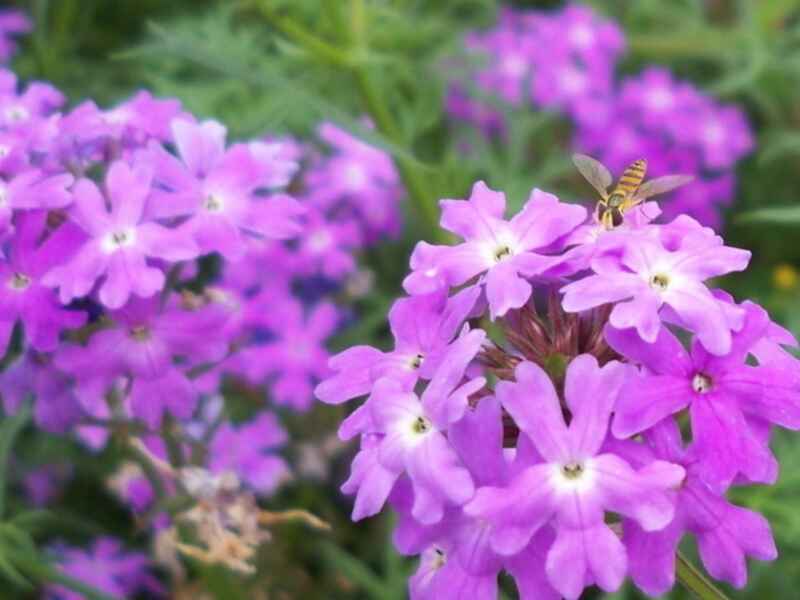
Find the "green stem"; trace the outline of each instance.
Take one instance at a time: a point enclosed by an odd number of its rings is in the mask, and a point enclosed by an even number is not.
[[[38,557],[32,557],[17,553],[10,557],[15,566],[21,571],[27,573],[31,578],[42,582],[58,584],[81,594],[89,600],[121,600],[120,598],[96,589],[62,572]]]
[[[364,59],[368,54],[366,13],[363,0],[352,0],[350,7],[350,41],[353,47],[350,51],[344,51],[323,40],[290,19],[280,16],[262,1],[254,0],[254,5],[270,25],[320,60],[349,71],[353,74],[356,85],[367,112],[372,119],[378,131],[394,144],[402,146],[404,142],[402,132],[378,93],[370,76]],[[412,203],[433,239],[441,241],[446,238],[438,227],[439,215],[435,200],[428,191],[418,164],[413,158],[394,155],[394,160]]]
[[[27,423],[31,416],[32,410],[31,405],[32,403],[31,398],[26,398],[15,415],[6,418],[0,427],[0,518],[5,511],[6,503],[6,491],[8,476],[8,468],[11,449],[19,434]]]
[[[700,32],[684,33],[646,34],[633,35],[629,37],[628,44],[632,53],[636,55],[673,59],[695,57],[700,57],[723,60],[728,58],[731,50],[742,46],[742,36],[740,30],[730,30],[713,29]]]
[[[160,502],[168,496],[165,484],[158,470],[147,455],[134,444],[126,444],[131,457],[139,466],[153,489],[156,498],[156,502]]]
[[[179,425],[175,419],[170,415],[165,415],[162,425],[161,432],[161,436],[165,443],[169,460],[173,467],[179,468],[185,465],[185,459],[181,442],[181,436],[179,430]]]
[[[403,157],[395,156],[394,160],[412,202],[434,239],[442,240],[442,234],[438,228],[439,215],[435,200],[428,192],[418,167],[414,162]],[[396,144],[402,144],[401,133],[385,104],[381,100],[366,69],[362,66],[355,66],[353,72],[357,87],[367,110],[379,132]]]
[[[728,600],[728,597],[720,590],[693,565],[682,553],[678,552],[677,556],[676,571],[677,577],[680,583],[695,597],[699,600]]]
[[[294,41],[313,55],[324,61],[340,67],[348,67],[352,61],[351,56],[310,32],[292,20],[282,17],[268,7],[266,2],[255,0],[251,3],[262,15],[268,23],[288,38]]]

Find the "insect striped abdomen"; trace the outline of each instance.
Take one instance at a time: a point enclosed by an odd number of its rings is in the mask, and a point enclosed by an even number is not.
[[[646,174],[647,160],[641,159],[634,162],[626,168],[619,180],[617,185],[613,193],[620,193],[625,196],[628,197],[634,194],[641,184]]]

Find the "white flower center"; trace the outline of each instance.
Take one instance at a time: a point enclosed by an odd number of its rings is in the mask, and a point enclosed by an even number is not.
[[[646,102],[650,109],[660,111],[671,108],[674,102],[674,96],[670,90],[663,88],[656,88],[649,92],[646,97]]]
[[[103,240],[102,243],[103,250],[108,253],[112,253],[124,247],[129,247],[134,245],[136,238],[136,232],[134,228],[128,228],[112,232],[106,235]]]
[[[319,230],[310,235],[307,243],[310,250],[316,253],[320,253],[328,249],[331,245],[332,240],[331,236],[327,231]]]
[[[149,340],[151,336],[149,328],[145,326],[135,326],[129,330],[129,334],[131,338],[139,342],[144,342]]]
[[[422,364],[424,360],[424,354],[418,353],[413,356],[409,362],[409,367],[413,370],[419,369]]]
[[[2,185],[0,185],[0,207],[4,207],[8,205],[8,191],[6,187]]]
[[[126,123],[130,119],[131,115],[130,111],[126,108],[118,108],[106,112],[103,116],[103,119],[108,123],[117,125]]]
[[[30,113],[26,107],[19,105],[15,105],[17,106],[12,106],[6,109],[5,114],[6,118],[11,122],[20,122],[26,120],[30,117]]]
[[[554,488],[557,492],[568,493],[582,493],[593,488],[597,475],[591,459],[580,461],[573,461],[563,464],[552,464],[553,471],[551,477],[551,482]]]
[[[703,131],[703,137],[706,142],[710,144],[719,144],[724,140],[725,132],[721,124],[717,122],[707,124]]]
[[[17,272],[12,275],[8,282],[8,286],[12,289],[18,291],[22,291],[28,288],[31,283],[31,278],[25,274]]]
[[[446,564],[447,558],[445,552],[438,548],[434,548],[434,557],[430,568],[437,570]]]
[[[652,288],[658,291],[665,291],[669,287],[670,281],[669,276],[663,273],[656,273],[650,277],[649,283]]]
[[[707,375],[701,372],[697,372],[694,376],[692,380],[692,387],[695,392],[703,394],[711,390],[713,386],[713,380]]]
[[[501,65],[501,69],[503,73],[510,77],[517,78],[522,77],[526,72],[528,68],[528,64],[523,57],[517,54],[510,54],[503,59]]]
[[[572,28],[569,35],[569,39],[572,45],[580,49],[586,49],[593,45],[595,40],[595,36],[591,28],[583,24]]]
[[[569,95],[574,95],[584,91],[586,84],[586,78],[585,74],[576,69],[568,68],[562,71],[559,76],[559,85],[562,91]]]
[[[224,207],[224,202],[222,198],[219,194],[211,193],[205,199],[203,203],[203,207],[207,212],[217,213],[222,211]]]
[[[431,422],[425,416],[419,416],[412,422],[411,427],[412,433],[419,436],[424,435],[431,431],[433,427]]]
[[[4,144],[0,144],[0,159],[7,157],[10,154],[11,150],[9,146]]]
[[[356,163],[351,163],[345,168],[344,175],[345,182],[350,189],[356,191],[362,189],[366,183],[367,179],[367,176],[362,166]]]

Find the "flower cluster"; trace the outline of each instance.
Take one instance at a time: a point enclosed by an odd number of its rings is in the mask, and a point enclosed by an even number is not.
[[[486,100],[488,95],[517,108],[526,102],[538,109],[553,109],[568,118],[574,126],[573,147],[594,156],[619,175],[631,162],[647,156],[651,176],[679,173],[693,174],[697,180],[673,193],[665,204],[665,213],[671,217],[687,213],[706,226],[720,226],[720,207],[730,204],[735,190],[733,168],[738,160],[751,151],[755,142],[743,112],[735,106],[723,105],[688,82],[676,81],[666,69],[652,67],[620,82],[614,82],[615,65],[624,45],[623,34],[616,25],[600,18],[587,7],[572,4],[558,13],[507,10],[502,13],[496,26],[487,32],[472,32],[464,42],[468,50],[485,56],[487,64],[468,73],[474,91],[462,82],[453,85],[447,100],[447,111],[454,119],[468,122],[490,136],[504,132],[504,114]]]
[[[32,29],[32,24],[28,18],[23,12],[13,9],[0,9],[0,62],[6,63],[16,51],[16,43],[13,37],[28,32]]]
[[[673,193],[669,201],[664,203],[664,214],[672,217],[686,213],[706,225],[718,227],[720,223],[719,207],[731,203],[735,188],[735,177],[732,170],[737,161],[752,150],[754,143],[749,126],[742,111],[734,106],[722,105],[687,82],[676,81],[667,70],[651,67],[637,76],[623,80],[615,96],[603,115],[594,122],[578,124],[575,134],[575,147],[594,155],[618,174],[630,163],[644,156],[648,156],[648,172],[655,176],[677,173],[692,173],[697,180]]]
[[[231,143],[221,122],[196,118],[173,99],[158,99],[143,90],[113,108],[101,108],[90,100],[64,111],[65,97],[43,81],[21,87],[12,71],[0,70],[0,313],[0,351],[5,357],[0,392],[7,416],[32,401],[35,425],[46,431],[74,436],[94,451],[117,437],[130,456],[108,483],[146,524],[164,529],[173,517],[163,507],[170,496],[191,495],[183,481],[167,468],[171,460],[201,468],[214,477],[234,477],[251,494],[266,496],[291,475],[288,465],[277,453],[289,438],[264,401],[303,411],[313,404],[313,387],[328,374],[325,344],[345,316],[332,297],[363,294],[370,284],[368,275],[358,272],[355,252],[399,230],[400,181],[388,156],[329,123],[320,126],[320,149],[286,138],[267,137]],[[242,420],[232,421],[222,393],[232,387],[257,401]],[[41,470],[27,487],[39,502],[46,502],[64,478]],[[100,588],[126,596],[134,589],[109,582],[97,582]],[[86,561],[71,553],[66,570],[84,571]],[[13,31],[17,21],[2,13],[0,31]],[[113,558],[117,551],[101,542],[97,554]]]
[[[606,98],[612,93],[614,69],[618,58],[624,47],[624,35],[617,25],[596,15],[591,9],[578,5],[571,5],[558,12],[524,11],[504,7],[495,27],[487,32],[472,32],[466,36],[465,45],[467,52],[486,62],[469,75],[471,85],[483,96],[497,98],[515,107],[528,104],[538,108],[556,110],[578,121],[590,120],[608,104]],[[463,82],[456,82],[451,85],[447,100],[447,112],[457,119],[470,122],[489,134],[503,131],[503,115],[470,94],[469,86]]]
[[[163,588],[156,578],[148,571],[149,560],[145,554],[137,552],[126,552],[118,540],[108,537],[97,538],[89,551],[60,545],[53,549],[59,567],[69,576],[90,586],[121,598],[132,597],[138,593],[147,592],[149,596],[162,596]],[[83,595],[59,585],[52,585],[47,588],[45,596],[48,600],[82,600]]]
[[[800,363],[785,349],[798,343],[753,301],[738,303],[723,291],[707,287],[709,279],[747,268],[750,252],[728,246],[712,231],[685,214],[663,225],[627,215],[625,226],[606,232],[585,209],[536,189],[518,214],[506,220],[504,195],[477,183],[468,200],[442,200],[441,226],[464,241],[442,247],[420,242],[411,258],[411,272],[403,284],[409,296],[396,301],[388,317],[396,344],[390,352],[359,345],[331,358],[332,376],[317,387],[317,396],[332,405],[365,395],[368,399],[341,424],[340,436],[361,439],[344,492],[355,495],[354,520],[379,513],[388,501],[400,517],[394,540],[401,553],[420,555],[420,568],[410,581],[411,598],[496,598],[498,573],[505,571],[515,579],[522,598],[578,598],[589,584],[614,592],[628,576],[647,594],[662,595],[674,585],[677,546],[686,533],[696,536],[703,565],[712,576],[741,588],[747,577],[745,557],[773,560],[777,553],[767,521],[759,514],[728,502],[731,487],[775,482],[778,465],[767,444],[774,426],[800,430]]]

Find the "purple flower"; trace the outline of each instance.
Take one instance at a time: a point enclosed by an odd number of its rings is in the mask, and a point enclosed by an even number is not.
[[[762,339],[770,322],[765,311],[753,303],[745,302],[746,319],[742,329],[733,335],[731,351],[726,355],[716,357],[695,342],[689,354],[668,328],[662,328],[653,344],[644,343],[632,330],[620,331],[608,328],[605,335],[609,344],[626,357],[646,367],[647,371],[640,377],[630,378],[621,391],[613,426],[615,437],[628,437],[646,430],[671,415],[688,408],[691,419],[694,456],[700,462],[695,471],[716,490],[725,489],[739,472],[754,482],[773,483],[777,476],[777,464],[766,443],[755,429],[753,419],[773,423],[793,429],[800,429],[800,391],[793,376],[769,365],[751,366],[745,362],[752,347]]]
[[[466,514],[461,507],[448,507],[441,521],[432,525],[419,524],[412,516],[413,490],[401,479],[391,496],[392,507],[401,515],[394,537],[395,544],[403,554],[421,554],[419,570],[410,580],[411,596],[416,598],[433,600],[444,596],[495,599],[497,595],[497,576],[502,569],[509,571],[516,580],[521,597],[558,600],[560,596],[547,581],[543,561],[554,537],[551,528],[543,528],[521,552],[511,557],[500,555],[491,547],[490,522]],[[477,485],[506,485],[513,469],[503,450],[503,425],[500,404],[492,397],[486,397],[448,430],[448,438],[468,469]]]
[[[0,230],[8,227],[15,211],[39,209],[57,209],[66,207],[72,203],[72,197],[68,190],[73,182],[73,176],[66,174],[48,177],[35,170],[30,170],[8,179],[0,178]]]
[[[386,152],[371,146],[330,123],[322,123],[318,129],[319,137],[333,148],[333,152],[328,156],[314,163],[306,174],[305,183],[308,190],[305,199],[312,205],[327,212],[352,214],[361,226],[364,238],[371,243],[386,235],[397,237],[400,227],[400,209],[399,202],[402,196],[402,188],[392,159]]]
[[[239,144],[225,149],[226,128],[214,121],[197,123],[177,118],[171,124],[173,138],[180,159],[168,153],[159,144],[150,144],[148,160],[154,165],[156,183],[166,191],[157,191],[149,208],[154,216],[163,218],[181,216],[189,217],[182,227],[190,232],[203,252],[219,252],[228,259],[240,259],[246,251],[248,237],[283,239],[294,236],[300,230],[296,218],[303,211],[295,200],[285,195],[261,196],[256,194],[258,189],[267,185],[274,173],[262,152],[255,156],[247,146]]]
[[[472,288],[461,292],[449,298],[441,292],[423,296],[414,296],[396,301],[389,314],[388,320],[395,342],[394,350],[386,353],[369,346],[355,346],[333,357],[328,364],[335,374],[316,387],[315,394],[323,403],[338,404],[369,393],[376,381],[384,377],[400,382],[406,389],[411,389],[419,378],[430,379],[438,367],[451,342],[476,302],[479,290]]]
[[[676,516],[672,523],[662,531],[644,532],[634,521],[623,522],[624,540],[630,559],[630,574],[635,583],[647,593],[655,596],[663,594],[673,586],[675,577],[675,558],[678,545],[684,532],[688,531],[697,537],[700,556],[708,572],[715,578],[724,580],[739,588],[744,586],[747,580],[746,555],[762,560],[775,560],[777,553],[769,525],[764,517],[754,512],[729,503],[724,496],[711,490],[698,473],[696,446],[692,446],[687,450],[683,448],[679,429],[673,419],[665,419],[649,431],[646,436],[651,447],[659,457],[685,467],[687,475],[685,481],[676,492]]]
[[[39,427],[46,431],[64,433],[77,422],[81,415],[82,411],[74,390],[70,385],[67,375],[55,368],[50,355],[29,350],[7,367],[0,375],[0,394],[6,414],[15,414],[23,403],[33,397],[34,407],[34,420]]]
[[[145,592],[160,597],[163,593],[162,586],[149,571],[150,561],[144,554],[136,552],[126,552],[118,541],[109,537],[97,538],[89,550],[66,547],[57,548],[56,552],[59,556],[59,566],[64,573],[94,588],[121,598],[131,597],[139,592]],[[80,600],[84,597],[78,593],[57,585],[48,586],[47,598],[62,600]]]
[[[692,84],[674,79],[667,70],[649,67],[638,76],[623,80],[614,96],[607,99],[605,110],[595,112],[596,117],[590,121],[579,121],[574,143],[579,150],[593,155],[618,174],[635,159],[648,159],[648,173],[654,177],[674,173],[695,174],[696,180],[672,193],[662,205],[668,218],[687,213],[705,225],[718,226],[720,221],[719,207],[729,204],[733,195],[733,175],[730,171],[737,161],[753,149],[753,135],[742,112],[738,107],[721,105],[703,94]],[[614,144],[608,144],[609,139],[617,140]]]
[[[32,23],[24,13],[18,10],[12,9],[4,9],[0,11],[0,62],[7,62],[16,50],[16,43],[12,37],[19,34],[28,33],[32,28]]]
[[[487,32],[472,32],[464,39],[468,52],[486,60],[469,77],[480,92],[495,96],[513,106],[520,106],[525,100],[537,107],[553,108],[580,121],[594,122],[607,111],[607,98],[612,94],[614,66],[624,46],[624,37],[618,25],[601,18],[588,7],[571,5],[559,12],[502,10],[497,26]],[[446,107],[451,116],[473,123],[490,135],[503,132],[502,113],[484,99],[469,97],[467,84],[461,80],[450,84]]]
[[[182,419],[191,416],[197,400],[197,393],[192,383],[175,362],[178,357],[192,366],[221,360],[228,351],[228,340],[219,337],[229,315],[223,307],[212,305],[189,311],[174,302],[161,311],[157,298],[145,300],[133,300],[122,309],[109,313],[114,326],[93,333],[86,346],[65,346],[58,353],[56,361],[61,369],[74,375],[78,381],[78,387],[100,385],[105,388],[118,377],[125,376],[132,380],[129,399],[131,412],[151,427],[158,426],[165,410]]]
[[[548,375],[535,364],[524,362],[516,368],[516,382],[500,382],[495,389],[497,397],[541,455],[542,460],[519,472],[507,487],[481,487],[464,510],[468,514],[492,522],[491,545],[499,554],[514,555],[525,547],[537,531],[549,523],[556,527],[556,539],[546,555],[546,572],[550,583],[567,599],[577,599],[589,579],[607,591],[617,590],[626,574],[627,560],[622,542],[604,521],[605,511],[612,511],[633,518],[647,531],[662,529],[672,520],[674,508],[667,491],[680,484],[684,477],[684,468],[662,461],[655,461],[637,471],[618,455],[601,451],[617,394],[629,372],[627,367],[615,361],[600,369],[592,356],[582,355],[570,362],[566,375],[565,398],[573,419],[568,427],[565,423],[558,397]]]
[[[261,494],[268,494],[274,491],[280,483],[288,477],[288,464],[273,452],[276,448],[285,444],[287,440],[287,433],[281,428],[274,414],[263,412],[251,421],[238,426],[227,423],[221,425],[214,434],[208,449],[209,469],[212,473],[221,473],[225,471],[233,471],[246,484]]]
[[[464,238],[465,242],[457,246],[426,246],[444,280],[449,286],[458,286],[477,276],[484,288],[492,319],[504,315],[508,310],[521,307],[530,297],[532,290],[528,278],[543,274],[563,260],[561,256],[550,256],[541,253],[562,237],[568,234],[585,220],[586,212],[583,207],[561,203],[555,196],[535,189],[521,211],[508,222],[503,219],[505,208],[505,194],[491,190],[480,181],[473,188],[469,200],[442,200],[442,227]],[[413,282],[407,279],[405,287],[414,293]]]
[[[61,306],[54,291],[42,285],[41,280],[43,275],[62,260],[64,254],[75,247],[76,233],[71,226],[65,224],[47,237],[46,213],[37,211],[18,216],[15,234],[10,242],[7,260],[0,262],[0,353],[5,351],[14,325],[18,320],[22,322],[27,341],[36,350],[43,352],[54,351],[58,344],[60,334],[63,330],[80,327],[86,321],[86,314],[76,310],[68,310]]]
[[[352,515],[357,519],[372,515],[380,510],[394,482],[404,473],[411,479],[414,492],[412,515],[422,523],[435,523],[441,519],[447,504],[461,505],[470,499],[474,491],[473,479],[444,434],[448,427],[462,418],[467,408],[468,397],[484,386],[485,380],[481,377],[462,382],[466,368],[476,355],[485,337],[484,331],[476,330],[465,334],[454,343],[421,396],[406,390],[398,382],[384,378],[377,382],[367,404],[374,429],[365,433],[378,435],[365,446],[354,462],[351,478],[342,488],[349,492],[357,491],[360,510]]]
[[[161,269],[148,265],[147,258],[159,258],[171,261],[189,260],[198,256],[197,246],[179,230],[171,229],[144,219],[145,205],[151,190],[151,176],[148,170],[140,167],[132,168],[122,162],[114,162],[106,176],[106,199],[96,185],[88,179],[81,179],[74,187],[75,203],[70,217],[86,232],[87,238],[81,247],[65,264],[57,266],[44,276],[43,284],[60,288],[60,299],[64,304],[90,293],[98,279],[104,278],[99,290],[99,299],[106,306],[113,309],[122,307],[132,294],[144,298],[152,296],[163,288],[165,277]],[[106,200],[110,203],[111,211],[106,208]]]
[[[234,366],[234,371],[242,374],[252,383],[261,383],[268,379],[272,397],[277,404],[290,406],[298,410],[307,410],[313,402],[313,386],[329,373],[327,366],[329,355],[323,346],[335,329],[340,319],[339,312],[333,304],[326,302],[319,303],[308,315],[304,314],[303,306],[294,299],[276,303],[274,294],[266,292],[258,299],[261,312],[260,325],[268,330],[271,340],[262,344],[254,343],[243,349],[228,363]]]
[[[696,230],[685,235],[681,247],[671,248],[669,239],[647,232],[615,232],[614,241],[618,254],[610,250],[591,259],[592,274],[562,288],[564,310],[577,312],[616,301],[609,321],[617,329],[634,327],[643,340],[653,343],[662,327],[662,307],[667,306],[676,313],[684,326],[694,332],[707,350],[718,355],[728,354],[731,347],[731,329],[739,329],[742,312],[716,299],[703,283],[706,279],[747,268],[750,251],[724,246],[722,240],[688,220]]]

